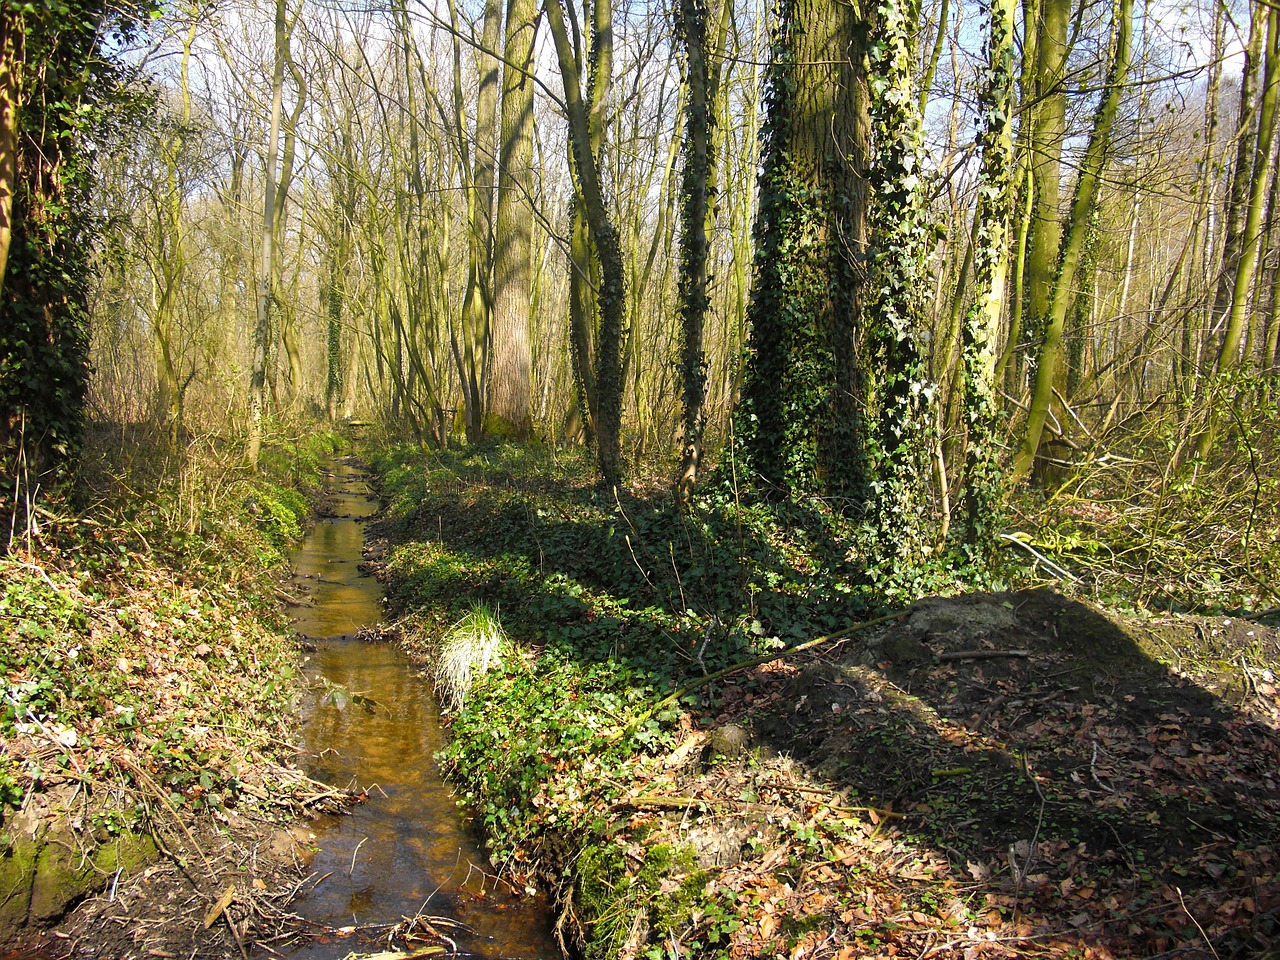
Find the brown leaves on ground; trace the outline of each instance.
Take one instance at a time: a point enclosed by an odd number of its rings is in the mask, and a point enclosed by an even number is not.
[[[705,734],[696,733],[633,786],[626,832],[649,836],[656,830],[693,844],[709,877],[705,908],[669,940],[682,956],[721,950],[731,958],[976,957],[1259,957],[1280,949],[1280,711],[1276,631],[1252,621],[1200,618],[1124,622],[1049,591],[925,601],[869,642],[838,644],[805,661],[759,669],[712,689],[702,725],[735,723],[754,728],[757,751],[742,759],[698,762]]]

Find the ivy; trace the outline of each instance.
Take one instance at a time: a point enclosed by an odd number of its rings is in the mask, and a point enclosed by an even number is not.
[[[989,73],[979,101],[982,118],[978,139],[982,159],[977,182],[978,205],[975,217],[974,242],[975,285],[978,293],[963,322],[961,364],[967,433],[963,550],[979,570],[989,570],[996,553],[997,535],[1003,523],[1004,484],[997,434],[995,339],[1004,299],[1012,202],[1013,149],[1012,112],[1014,89],[1014,10],[1011,0],[992,0],[988,41]]]
[[[106,3],[83,0],[42,5],[0,2],[6,27],[19,35],[16,54],[22,94],[18,102],[17,178],[11,218],[12,236],[0,300],[0,511],[24,499],[16,487],[21,481],[29,493],[73,460],[79,448],[88,376],[88,267],[98,228],[91,201],[93,155],[88,141],[92,132],[108,122],[121,85],[120,67],[100,51],[108,33],[114,47],[134,26]],[[146,4],[133,15],[146,16]]]
[[[771,499],[815,494],[835,498],[856,510],[865,491],[866,475],[857,398],[862,379],[856,361],[862,267],[858,247],[847,238],[862,236],[863,201],[859,179],[848,156],[832,156],[825,124],[818,144],[811,141],[815,128],[798,105],[798,96],[826,83],[835,85],[834,111],[854,117],[863,107],[858,83],[839,68],[819,73],[804,43],[813,25],[799,21],[796,0],[782,0],[778,9],[766,84],[759,200],[755,231],[756,255],[742,396],[734,423],[741,454],[760,493]],[[847,39],[854,48],[862,42],[854,10],[834,4],[822,13],[838,20],[822,28]],[[862,149],[856,122],[841,137],[840,150],[855,154]]]
[[[919,20],[919,0],[881,0],[871,55],[871,124],[873,144],[871,229],[875,244],[870,273],[871,340],[874,371],[869,407],[877,413],[877,429],[869,435],[870,458],[875,476],[867,526],[869,559],[888,592],[918,593],[914,580],[927,555],[928,486],[930,455],[935,442],[932,404],[936,388],[927,378],[923,294],[926,278],[926,259],[933,232],[927,216],[922,185],[922,123],[913,85],[916,24]]]

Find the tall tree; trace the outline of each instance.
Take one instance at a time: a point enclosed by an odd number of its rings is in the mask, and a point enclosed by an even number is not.
[[[621,445],[622,379],[621,344],[626,314],[626,280],[618,234],[605,200],[600,165],[601,144],[598,137],[593,137],[592,115],[603,110],[606,99],[603,92],[610,82],[613,41],[611,0],[596,0],[594,7],[591,111],[584,99],[578,61],[568,35],[564,11],[559,0],[546,0],[546,9],[557,56],[564,91],[576,191],[584,213],[600,268],[599,303],[600,321],[595,350],[595,378],[598,395],[598,414],[594,419],[598,459],[604,483],[614,486],[622,480],[623,464]],[[603,131],[603,124],[597,119],[595,128]]]
[[[0,291],[2,291],[13,230],[13,204],[17,186],[20,126],[19,122],[23,84],[23,62],[25,42],[25,22],[22,13],[13,2],[2,2],[0,6]]]
[[[0,77],[0,182],[0,215],[6,216],[9,242],[0,313],[0,510],[10,511],[33,496],[46,474],[72,459],[80,441],[87,384],[89,258],[97,225],[89,191],[92,183],[91,135],[95,121],[102,119],[118,89],[119,68],[102,53],[100,44],[112,25],[123,30],[130,26],[110,3],[82,0],[46,5],[0,0],[0,60],[10,75]]]
[[[928,381],[925,314],[926,258],[931,241],[922,180],[922,116],[914,85],[919,0],[881,0],[871,53],[871,115],[874,152],[870,172],[872,204],[871,231],[874,250],[871,261],[867,321],[870,356],[867,407],[877,423],[866,439],[875,493],[869,498],[868,511],[872,535],[869,559],[887,589],[915,590],[913,582],[928,548],[928,463],[934,445],[933,385]]]
[[[709,306],[707,264],[715,210],[716,159],[713,151],[715,127],[721,122],[715,111],[719,104],[720,64],[733,8],[732,0],[720,0],[719,16],[708,44],[709,9],[703,0],[680,0],[677,27],[685,52],[687,93],[681,218],[680,311],[682,334],[682,446],[676,493],[682,503],[688,503],[697,484],[702,453],[702,434],[705,420],[706,368],[703,340],[706,314]]]
[[[1031,399],[1024,436],[1012,466],[1012,478],[1022,480],[1029,475],[1035,463],[1051,402],[1061,357],[1063,333],[1071,301],[1074,281],[1083,256],[1111,141],[1112,131],[1130,66],[1134,0],[1116,0],[1113,17],[1114,39],[1106,82],[1103,88],[1074,193],[1067,232],[1062,241],[1041,345],[1038,353]]]
[[[1258,3],[1265,20],[1263,84],[1259,100],[1257,122],[1249,150],[1238,156],[1235,180],[1243,174],[1248,185],[1243,222],[1239,230],[1239,250],[1230,252],[1234,262],[1228,264],[1225,250],[1223,272],[1231,277],[1229,304],[1224,320],[1221,340],[1214,364],[1214,374],[1227,374],[1238,367],[1241,343],[1248,323],[1248,306],[1260,257],[1265,202],[1270,181],[1274,174],[1273,143],[1275,134],[1277,108],[1280,104],[1280,9]],[[1217,433],[1212,404],[1208,404],[1205,426],[1198,433],[1194,447],[1196,458],[1203,459],[1211,451]]]
[[[475,443],[482,437],[490,337],[494,168],[496,145],[496,123],[500,72],[496,53],[501,29],[502,0],[485,0],[481,37],[476,57],[479,86],[475,112],[474,149],[469,145],[465,119],[460,33],[455,0],[449,0],[453,43],[454,121],[465,182],[468,230],[468,269],[461,315],[461,344],[455,335],[453,347],[463,390],[465,428],[468,440]]]
[[[265,178],[264,182],[255,319],[253,338],[253,361],[250,377],[250,423],[246,456],[250,464],[256,466],[262,445],[267,410],[269,365],[271,356],[272,314],[276,307],[278,294],[278,268],[280,257],[276,244],[284,199],[279,188],[280,137],[283,108],[284,75],[289,56],[290,25],[286,17],[286,0],[276,0],[273,25],[273,69],[271,78],[267,141],[264,153]]]
[[[494,233],[492,342],[487,395],[488,421],[485,429],[527,440],[532,431],[532,353],[530,339],[532,300],[532,251],[531,168],[533,147],[533,55],[537,21],[536,0],[509,0],[505,31],[496,219]]]
[[[982,153],[977,189],[973,251],[976,296],[963,321],[961,355],[966,458],[965,489],[966,522],[964,528],[965,542],[976,562],[987,564],[994,552],[1002,492],[996,424],[996,349],[1006,293],[1012,208],[1015,0],[990,0],[987,46],[988,78],[981,94],[979,142]]]
[[[825,0],[785,0],[780,5],[768,71],[759,196],[755,227],[755,275],[748,313],[749,337],[736,432],[750,470],[767,496],[781,497],[789,493],[823,493],[863,500],[867,481],[862,401],[866,389],[857,360],[868,240],[866,170],[869,147],[869,94],[865,67],[869,25],[857,5]]]

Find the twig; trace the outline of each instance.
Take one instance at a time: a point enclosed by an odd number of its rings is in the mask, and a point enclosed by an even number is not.
[[[1257,684],[1250,669],[1245,655],[1241,654],[1238,661],[1241,667],[1244,676],[1246,680],[1246,689],[1241,701],[1242,706],[1258,694]]]
[[[1057,574],[1061,578],[1076,583],[1080,579],[1052,561],[1042,553],[1028,543],[1011,534],[1000,533],[999,537],[1022,548],[1039,560],[1051,571]]]
[[[1220,960],[1219,956],[1210,939],[1199,922],[1189,910],[1186,905],[1181,888],[1176,885],[1174,888],[1178,895],[1180,905],[1184,912],[1197,928],[1216,960]]]
[[[1098,743],[1096,739],[1092,741],[1092,755],[1090,763],[1090,769],[1091,777],[1096,784],[1106,792],[1114,794],[1116,789],[1104,783],[1099,777],[1096,770],[1096,766],[1099,750]]]
[[[353,878],[354,869],[359,850],[364,843],[368,840],[368,836],[362,838],[356,846],[353,852],[350,869],[349,870],[349,878]]]

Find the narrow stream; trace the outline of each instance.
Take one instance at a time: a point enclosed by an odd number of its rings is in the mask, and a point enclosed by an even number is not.
[[[311,866],[314,875],[326,877],[293,908],[307,918],[337,927],[392,923],[422,913],[453,918],[471,929],[455,936],[464,955],[525,960],[550,960],[561,956],[552,938],[545,902],[538,898],[516,898],[479,869],[486,861],[433,758],[444,738],[430,685],[403,653],[388,643],[357,640],[348,635],[381,619],[379,583],[359,571],[365,520],[377,510],[359,466],[342,458],[333,464],[332,496],[336,515],[318,522],[301,547],[295,562],[295,579],[311,602],[290,609],[299,633],[316,640],[307,667],[311,688],[302,706],[303,737],[311,776],[335,786],[357,785],[368,790],[369,801],[346,815],[324,816],[310,825],[320,849]],[[294,950],[289,957],[332,960],[379,947],[336,937],[329,942],[311,942]]]

